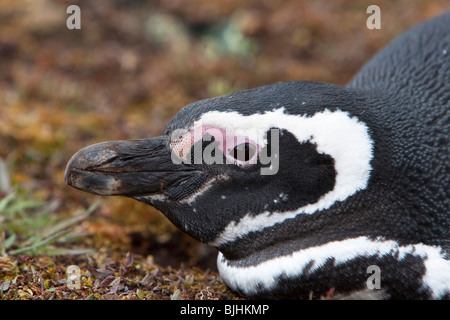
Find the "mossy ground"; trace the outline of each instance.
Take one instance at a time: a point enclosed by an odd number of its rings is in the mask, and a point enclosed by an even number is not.
[[[215,272],[205,271],[195,267],[189,268],[180,267],[176,268],[169,267],[163,268],[142,257],[136,258],[130,253],[117,262],[111,258],[105,258],[102,254],[80,257],[30,257],[23,255],[18,258],[0,258],[0,264],[2,281],[0,281],[0,299],[31,300],[64,300],[68,299],[97,300],[208,300],[236,299],[234,295],[228,291],[223,283]],[[78,286],[68,286],[67,267],[73,264],[80,267],[81,280]]]

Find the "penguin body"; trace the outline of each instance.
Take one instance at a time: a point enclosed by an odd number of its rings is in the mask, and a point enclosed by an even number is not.
[[[149,204],[162,211],[175,225],[195,238],[216,247],[220,252],[217,261],[219,273],[229,288],[248,298],[289,299],[319,297],[333,288],[339,296],[369,290],[376,297],[396,299],[450,299],[450,192],[449,188],[450,70],[450,14],[445,14],[412,29],[398,38],[368,62],[346,87],[307,81],[284,82],[196,102],[185,107],[171,120],[160,138],[106,142],[79,150],[69,162],[66,171],[66,181],[71,186],[101,195],[124,195]],[[373,270],[378,271],[378,287],[374,288],[370,283]]]

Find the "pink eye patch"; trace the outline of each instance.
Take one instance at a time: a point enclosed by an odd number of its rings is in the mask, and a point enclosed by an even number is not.
[[[177,130],[173,132],[170,147],[174,155],[183,160],[184,163],[191,163],[187,156],[195,144],[202,139],[205,141],[215,141],[214,148],[207,148],[203,150],[194,148],[193,151],[197,158],[196,152],[202,152],[201,159],[207,159],[211,156],[213,149],[216,155],[219,150],[224,156],[227,164],[232,164],[243,165],[256,163],[258,154],[260,150],[259,145],[252,140],[246,137],[235,135],[235,131],[209,126],[202,126],[190,131],[182,130]],[[223,164],[223,157],[213,159],[215,164]]]

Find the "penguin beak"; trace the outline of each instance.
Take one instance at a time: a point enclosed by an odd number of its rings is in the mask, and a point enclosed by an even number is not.
[[[66,184],[81,190],[100,195],[118,195],[129,196],[146,195],[160,193],[178,181],[188,179],[196,171],[191,167],[181,164],[176,164],[172,161],[171,152],[167,145],[167,139],[163,137],[158,138],[102,142],[86,147],[78,151],[69,161],[65,173],[65,180]]]

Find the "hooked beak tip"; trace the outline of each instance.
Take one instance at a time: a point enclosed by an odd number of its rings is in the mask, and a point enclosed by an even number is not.
[[[65,169],[64,180],[67,185],[74,187],[78,189],[93,192],[88,186],[88,183],[93,183],[94,181],[95,172],[90,170],[99,167],[111,161],[118,154],[113,150],[106,148],[110,145],[109,141],[105,143],[99,143],[81,149],[74,154],[69,161]]]
[[[109,141],[100,143],[85,147],[74,154],[67,164],[64,177],[66,185],[92,193],[102,195],[121,195],[130,196],[138,194],[150,194],[160,192],[160,182],[166,179],[172,180],[181,178],[186,174],[180,166],[172,163],[170,154],[165,147],[167,142],[165,136],[148,139]]]

